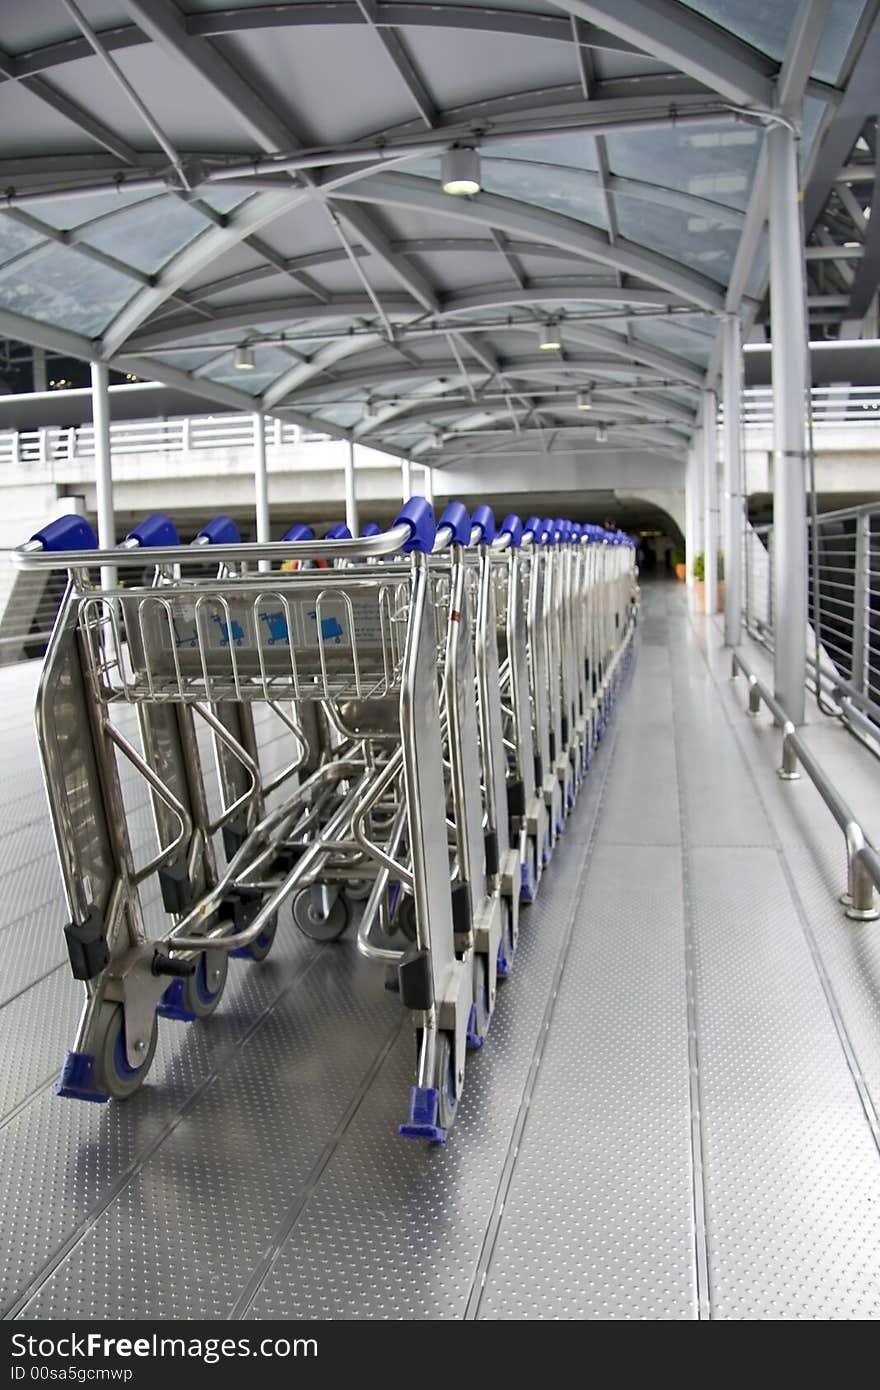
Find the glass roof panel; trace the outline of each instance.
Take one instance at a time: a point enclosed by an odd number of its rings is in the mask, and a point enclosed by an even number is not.
[[[773,0],[772,5],[765,0],[681,0],[691,9],[709,18],[777,61],[782,60],[801,0]],[[832,0],[829,14],[813,67],[813,74],[824,81],[835,82],[864,7],[864,0]]]
[[[662,348],[699,365],[707,365],[712,345],[712,337],[707,334],[695,331],[684,326],[684,322],[675,322],[670,319],[641,319],[634,327],[634,335],[635,339],[652,346]]]
[[[598,169],[594,138],[581,132],[569,134],[559,134],[532,139],[511,140],[485,147],[485,157],[542,163],[593,171]]]
[[[137,289],[129,277],[80,255],[73,249],[53,244],[21,264],[15,262],[0,270],[0,306],[42,322],[50,323],[92,337],[97,337]]]
[[[485,153],[481,159],[481,181],[485,191],[560,213],[601,228],[606,226],[602,196],[594,181],[583,177],[574,166],[574,156],[569,150],[572,166],[551,166],[530,158],[498,158],[496,148],[492,147],[491,156]],[[407,164],[405,172],[437,181],[441,178],[441,162],[436,159],[423,159]],[[548,154],[550,141],[522,142],[510,148],[535,151],[538,142]]]
[[[746,209],[758,155],[761,132],[757,127],[724,124],[712,127],[688,127],[653,129],[630,133],[609,134],[606,138],[610,169],[613,174],[637,179],[711,199],[741,210]]]
[[[613,194],[621,233],[625,238],[665,255],[723,284],[727,283],[738,243],[739,231],[712,218],[697,216],[621,194]]]
[[[0,217],[0,265],[5,263],[45,241],[43,236],[26,225],[20,224],[8,217]]]
[[[170,196],[153,201],[147,208],[132,208],[100,222],[82,234],[82,239],[91,245],[149,274],[156,272],[178,251],[211,225],[205,217],[180,199]]]
[[[128,209],[142,202],[158,198],[155,190],[146,190],[139,193],[111,192],[73,198],[56,199],[29,204],[28,211],[35,217],[57,229],[69,230],[98,218]]]
[[[251,192],[231,185],[226,188],[220,183],[206,190],[199,190],[197,197],[213,208],[216,212],[227,213],[238,207],[251,196]]]

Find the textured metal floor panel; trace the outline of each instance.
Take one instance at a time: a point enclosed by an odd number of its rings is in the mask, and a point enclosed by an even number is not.
[[[479,1315],[491,1318],[684,1318],[694,1316],[696,1301],[684,939],[680,853],[676,848],[597,846],[592,857],[572,941]]]
[[[164,1023],[151,1083],[127,1106],[80,1106],[55,1099],[50,1087],[74,1030],[81,999],[55,944],[63,909],[30,729],[35,666],[0,671],[0,693],[17,737],[0,752],[0,1303],[7,1317],[370,1318],[832,1318],[880,1316],[880,931],[846,923],[835,900],[844,873],[841,839],[808,781],[783,786],[773,774],[779,739],[765,719],[749,720],[709,628],[688,621],[679,587],[647,586],[635,673],[534,906],[524,917],[517,968],[502,990],[488,1045],[473,1061],[453,1140],[441,1152],[399,1142],[395,1133],[410,1080],[413,1042],[397,1002],[349,944],[321,949],[287,930],[263,967],[235,962],[219,1013],[199,1027]],[[136,853],[147,853],[153,830],[142,783],[124,769]],[[857,807],[880,820],[877,782],[856,768]],[[269,764],[285,760],[276,722],[260,711]],[[162,924],[155,887],[144,895],[149,929]],[[817,726],[823,759],[837,749],[831,728]]]

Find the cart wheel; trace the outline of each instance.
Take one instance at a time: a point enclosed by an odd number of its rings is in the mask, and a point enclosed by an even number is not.
[[[351,901],[358,902],[365,901],[368,897],[372,888],[372,882],[368,879],[354,880],[347,881],[344,887],[344,891],[347,898]]]
[[[292,913],[295,924],[303,934],[316,941],[323,942],[335,940],[343,934],[349,923],[349,909],[343,894],[338,895],[326,916],[314,910],[310,888],[303,888],[295,895],[292,905]]]
[[[278,923],[278,916],[276,912],[269,919],[258,937],[247,946],[234,953],[254,961],[263,961],[272,949],[276,935]]]
[[[468,1046],[472,1049],[481,1048],[488,1031],[490,1020],[489,993],[487,963],[484,955],[475,952],[473,959],[473,998],[468,1027]]]
[[[142,1062],[135,1068],[130,1065],[127,1058],[123,1007],[119,1002],[105,1001],[100,1006],[97,1023],[97,1041],[95,1047],[95,1088],[117,1100],[127,1099],[140,1088],[149,1070],[156,1049],[158,1034],[158,1020],[154,1014],[151,1033],[145,1049]]]
[[[225,988],[228,970],[228,955],[226,951],[215,951],[210,953],[204,952],[199,956],[196,971],[184,980],[183,1007],[197,1018],[207,1017],[214,1011],[219,1003]]]
[[[438,1036],[435,1067],[435,1084],[438,1091],[438,1124],[447,1131],[453,1124],[457,1110],[458,1099],[456,1094],[453,1050],[450,1035],[442,1031]]]

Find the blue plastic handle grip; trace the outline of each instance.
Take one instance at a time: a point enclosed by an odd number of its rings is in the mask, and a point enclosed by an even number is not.
[[[524,527],[520,518],[514,514],[510,514],[503,519],[499,530],[499,534],[509,536],[509,545],[513,548],[518,548],[521,544]]]
[[[539,518],[534,516],[527,519],[524,527],[524,531],[531,534],[536,544],[543,544],[546,539],[546,530],[545,523]]]
[[[196,539],[205,540],[212,544],[218,545],[241,544],[241,536],[238,526],[230,516],[221,514],[208,521],[197,534]]]
[[[415,551],[430,553],[436,534],[436,527],[432,505],[423,497],[412,497],[406,502],[394,521],[394,527],[406,525],[410,528],[410,538],[403,543],[402,550],[405,554]]]
[[[369,538],[381,534],[381,528],[376,522],[370,522],[365,525],[360,533],[362,538]]]
[[[149,516],[127,533],[126,540],[136,540],[142,548],[149,548],[175,546],[179,544],[179,537],[175,525],[167,515],[160,513],[156,513]]]
[[[490,545],[496,536],[496,527],[493,509],[486,503],[477,505],[471,517],[471,528],[479,528],[481,535],[481,544]]]
[[[352,534],[347,525],[343,522],[338,522],[331,527],[325,534],[325,539],[330,540],[335,540],[352,539]]]
[[[283,542],[309,541],[314,539],[314,533],[312,528],[302,523],[296,523],[282,538]]]
[[[53,521],[31,536],[29,540],[40,542],[45,551],[93,550],[98,548],[98,540],[92,528],[84,518],[75,514],[68,514]]]
[[[557,527],[557,523],[551,518],[545,518],[540,522],[544,529],[546,542],[551,544],[556,542],[559,539]]]
[[[445,527],[451,529],[453,542],[466,546],[470,540],[471,523],[467,509],[461,501],[454,500],[449,503],[444,510],[438,522],[437,529]]]

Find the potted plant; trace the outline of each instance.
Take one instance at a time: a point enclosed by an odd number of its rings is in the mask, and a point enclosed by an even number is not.
[[[701,551],[696,556],[693,565],[694,586],[697,611],[702,613],[706,612],[705,589],[705,553]],[[717,558],[717,612],[724,612],[725,594],[723,554],[719,552]]]
[[[686,556],[684,550],[676,548],[673,552],[673,566],[676,577],[680,582],[684,582],[686,578]]]

